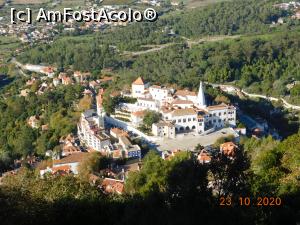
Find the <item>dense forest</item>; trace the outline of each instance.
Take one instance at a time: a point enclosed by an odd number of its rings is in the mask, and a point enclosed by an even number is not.
[[[175,83],[180,86],[189,87],[196,87],[200,79],[215,83],[235,82],[236,85],[244,88],[251,93],[263,93],[274,96],[282,96],[291,95],[289,100],[299,104],[299,85],[294,86],[290,91],[285,86],[295,80],[300,80],[300,71],[299,67],[300,57],[299,50],[300,46],[299,37],[299,32],[293,32],[289,34],[279,33],[269,35],[250,37],[233,40],[204,44],[188,49],[183,45],[174,46],[159,52],[140,56],[135,60],[127,68],[122,69],[120,73],[124,73],[125,77],[137,74],[141,74],[147,79],[158,82],[162,84],[171,83]]]
[[[0,144],[0,171],[5,171],[12,164],[13,160],[30,155],[44,155],[47,150],[55,148],[59,143],[59,138],[72,132],[76,132],[76,126],[80,113],[77,108],[73,105],[81,101],[83,88],[78,85],[57,88],[55,91],[49,91],[42,95],[36,95],[34,88],[39,85],[37,84],[31,87],[33,92],[26,97],[12,95],[0,100]],[[40,119],[40,125],[48,124],[49,128],[46,132],[39,129],[32,129],[26,124],[30,116],[38,116]],[[2,94],[9,90],[11,94],[17,91],[19,86],[24,84],[24,80],[19,78],[19,80],[4,88],[1,92]]]
[[[237,85],[251,92],[258,93],[263,93],[274,96],[283,96],[290,95],[289,101],[293,103],[299,103],[299,85],[294,86],[291,90],[287,89],[286,85],[296,80],[300,80],[299,67],[300,56],[299,53],[300,43],[298,37],[300,33],[295,31],[288,34],[282,33],[276,33],[268,35],[250,37],[213,43],[207,43],[189,48],[184,44],[178,44],[162,50],[158,52],[141,55],[134,59],[130,59],[113,54],[111,49],[107,46],[97,48],[92,46],[97,46],[97,40],[93,39],[89,42],[82,44],[66,40],[59,41],[51,47],[47,46],[41,47],[27,52],[21,58],[26,59],[34,63],[46,62],[57,64],[60,69],[73,65],[73,69],[79,69],[83,71],[90,70],[95,74],[98,74],[102,67],[112,67],[129,82],[139,74],[150,80],[158,82],[162,84],[170,84],[175,83],[179,86],[186,87],[194,87],[200,79],[219,83],[235,81]]]
[[[295,134],[281,143],[268,138],[260,140],[248,139],[242,141],[234,161],[221,155],[209,165],[200,165],[190,153],[182,152],[170,160],[164,160],[154,152],[150,151],[144,159],[142,169],[138,172],[131,172],[125,186],[126,194],[121,196],[116,195],[108,196],[104,195],[95,187],[89,185],[86,181],[70,176],[51,176],[40,179],[34,171],[24,168],[17,175],[4,178],[0,191],[0,220],[6,224],[34,224],[78,224],[82,223],[89,224],[144,224],[221,224],[252,224],[267,224],[278,225],[295,224],[300,219],[299,188],[300,134]],[[265,197],[281,197],[282,205],[278,206],[256,206],[256,198]],[[249,206],[239,205],[239,197],[250,197],[253,204]],[[220,196],[230,197],[232,202],[231,206],[220,206]],[[213,191],[208,185],[211,180],[219,180],[219,192]]]
[[[292,103],[299,104],[300,85],[296,85],[293,89],[287,89],[286,85],[295,80],[299,80],[299,42],[298,21],[286,18],[287,22],[283,25],[271,28],[270,24],[289,13],[273,7],[274,1],[258,1],[249,0],[226,2],[186,12],[178,12],[164,16],[155,23],[139,23],[115,30],[111,32],[106,32],[73,37],[62,37],[51,44],[45,44],[28,49],[18,57],[18,61],[36,64],[44,63],[55,65],[62,71],[70,67],[76,70],[91,71],[95,76],[104,68],[113,68],[129,82],[136,76],[140,75],[163,84],[172,83],[191,88],[201,79],[211,82],[228,82],[235,81],[237,85],[251,92],[268,94],[274,96],[291,96],[288,100]],[[235,34],[251,34],[250,37],[242,37],[232,40],[200,44],[196,44],[189,48],[184,37],[192,38],[220,34],[230,35]],[[147,49],[149,44],[162,44],[171,42],[171,46],[154,53],[144,54],[134,58],[123,55],[123,50]],[[176,35],[168,35],[172,29]]]

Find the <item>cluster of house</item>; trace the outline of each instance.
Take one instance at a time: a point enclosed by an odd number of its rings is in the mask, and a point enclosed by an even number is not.
[[[33,85],[37,82],[39,82],[38,90],[34,94],[41,95],[47,91],[51,90],[60,85],[67,85],[80,84],[86,87],[83,94],[86,95],[92,95],[94,91],[100,88],[101,84],[113,82],[113,78],[108,76],[104,76],[103,78],[95,80],[91,80],[91,73],[89,72],[74,71],[74,72],[71,71],[67,73],[65,72],[60,72],[56,77],[56,68],[51,66],[46,66],[28,65],[28,64],[23,66],[23,69],[45,75],[40,77],[33,77],[29,79],[26,83],[27,88],[21,90],[19,95],[25,97],[32,91],[28,88]]]
[[[145,80],[140,77],[132,83],[131,93],[121,93],[125,96],[133,97],[138,100],[134,103],[121,103],[118,110],[116,110],[116,114],[119,118],[122,117],[128,119],[134,127],[138,127],[143,120],[146,111],[149,110],[155,111],[161,114],[161,121],[152,125],[152,133],[156,136],[170,138],[175,138],[176,134],[187,132],[194,132],[198,134],[204,134],[209,131],[226,126],[236,126],[236,109],[234,106],[225,104],[213,105],[207,106],[204,93],[204,85],[201,81],[198,93],[187,90],[176,90],[166,87],[154,85],[151,86],[149,82],[143,81]]]
[[[234,160],[239,149],[239,148],[234,142],[230,141],[231,142],[226,142],[220,145],[219,147],[219,151],[218,153],[222,154],[232,160]],[[210,146],[208,146],[204,148],[198,153],[196,153],[197,159],[197,161],[201,164],[209,164],[213,160],[215,155],[217,155],[215,151],[212,155],[212,150]],[[162,152],[162,159],[166,160],[170,160],[171,159],[179,153],[183,151],[180,150],[176,150],[172,151],[166,151]]]
[[[70,150],[70,146],[64,149],[63,151],[65,155],[57,158],[52,160],[51,164],[46,167],[40,169],[40,175],[42,178],[47,174],[63,176],[68,174],[72,174],[77,175],[79,171],[80,164],[89,157],[91,153],[85,152],[77,151],[73,149],[71,151],[66,150],[68,149]],[[97,185],[103,192],[108,194],[112,193],[121,194],[124,192],[124,182],[125,176],[128,171],[125,172],[124,168],[118,171],[107,169],[103,170],[101,176],[98,174],[89,174],[89,180],[92,185]],[[123,179],[119,179],[120,176]]]
[[[40,127],[42,131],[47,131],[49,128],[48,124],[42,124],[42,118],[40,116],[34,115],[32,116],[30,116],[27,120],[27,122],[28,126],[29,126],[34,129],[39,129]]]
[[[7,23],[1,23],[0,26],[0,35],[13,35],[18,37],[21,42],[26,43],[33,43],[38,41],[49,40],[53,38],[59,31],[55,28],[55,24],[51,23],[46,23],[42,25],[37,24],[37,25],[33,24],[21,23],[13,24]]]
[[[51,158],[50,163],[45,164],[41,166],[38,165],[37,168],[39,168],[40,176],[43,177],[47,174],[63,176],[69,174],[77,175],[79,172],[79,168],[82,162],[88,158],[94,152],[98,150],[91,146],[89,149],[84,149],[81,142],[83,137],[78,137],[71,134],[67,136],[60,139],[60,148],[59,152],[57,152],[50,150],[46,152],[46,156]],[[130,171],[138,171],[141,165],[138,160],[135,162],[131,162],[122,166],[111,165],[109,169],[105,169],[89,175],[89,180],[92,185],[95,185],[101,189],[105,193],[113,193],[122,194],[124,191],[124,181]],[[119,152],[113,152],[114,155],[109,154],[108,156],[115,158],[126,157],[125,155],[122,156],[118,155],[123,153],[122,144],[129,144],[128,134],[126,132],[119,129],[113,129],[111,133],[114,138],[121,138],[124,143],[119,143]],[[106,142],[106,144],[112,145],[110,142]],[[107,153],[103,151],[99,151],[103,154]],[[107,145],[103,144],[104,148]],[[106,141],[110,140],[108,138]]]
[[[139,146],[132,143],[128,134],[128,133],[118,128],[109,129],[109,134],[105,126],[104,120],[105,114],[102,104],[103,102],[103,89],[100,89],[96,99],[97,110],[91,109],[87,110],[82,113],[80,120],[78,124],[78,136],[81,142],[86,148],[98,151],[113,158],[141,158],[141,150]]]

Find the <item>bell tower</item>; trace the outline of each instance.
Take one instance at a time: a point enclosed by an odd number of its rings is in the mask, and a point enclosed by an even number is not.
[[[104,91],[103,89],[99,89],[98,96],[97,94],[96,100],[97,110],[98,122],[98,126],[104,128],[104,123],[105,111],[104,111],[102,103],[103,103],[103,95]]]

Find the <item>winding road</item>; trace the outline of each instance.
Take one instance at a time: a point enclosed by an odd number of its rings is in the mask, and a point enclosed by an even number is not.
[[[232,85],[226,85],[210,83],[206,82],[208,84],[213,86],[214,87],[219,87],[223,90],[231,90],[226,92],[236,93],[234,94],[238,95],[239,92],[251,98],[262,98],[271,101],[282,101],[284,108],[288,109],[299,110],[300,112],[300,106],[291,104],[286,101],[286,100],[282,98],[278,98],[264,95],[252,93],[249,93],[244,90]]]

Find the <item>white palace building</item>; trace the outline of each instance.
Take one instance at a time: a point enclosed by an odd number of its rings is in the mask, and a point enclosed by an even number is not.
[[[175,90],[170,88],[149,84],[140,77],[132,83],[131,97],[137,98],[137,102],[134,104],[128,104],[124,103],[121,107],[123,111],[129,112],[131,117],[131,122],[137,126],[142,120],[143,114],[142,112],[146,110],[152,110],[160,113],[162,120],[152,126],[152,133],[156,136],[171,138],[175,138],[176,133],[193,132],[202,134],[206,131],[227,126],[236,126],[236,107],[222,103],[218,105],[207,106],[204,93],[204,86],[201,81],[200,84],[198,93],[186,90]]]

